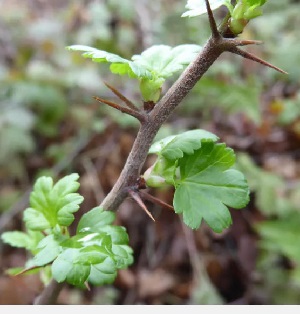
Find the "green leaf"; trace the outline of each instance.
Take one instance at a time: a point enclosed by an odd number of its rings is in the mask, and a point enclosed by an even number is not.
[[[194,153],[194,151],[200,148],[202,144],[201,143],[202,139],[215,141],[219,140],[217,136],[205,130],[198,129],[196,130],[187,131],[178,135],[173,135],[165,138],[153,144],[150,148],[149,153],[153,154],[154,153],[163,157],[169,160],[173,160],[177,159],[182,158],[185,153],[189,155]]]
[[[83,215],[78,223],[77,232],[78,233],[86,231],[93,232],[99,232],[99,231],[103,226],[110,225],[115,219],[115,215],[114,213],[110,211],[106,211],[101,207],[96,207],[94,208]]]
[[[92,265],[91,267],[90,274],[88,280],[91,284],[98,286],[100,285],[113,283],[117,275],[117,273],[115,269],[115,265],[112,259],[108,258],[107,258],[100,264]]]
[[[112,240],[112,248],[113,256],[112,256],[115,262],[118,269],[126,268],[127,267],[133,263],[133,252],[132,248],[128,246],[128,244],[129,240],[128,235],[124,227],[118,226],[107,226],[101,229],[103,230],[101,231],[105,232],[110,235],[110,236]]]
[[[207,13],[206,5],[205,0],[188,0],[187,3],[186,8],[189,10],[182,14],[182,17],[192,17],[202,15]],[[230,0],[210,0],[209,3],[212,10],[215,10],[224,5],[230,10],[232,10],[232,6]]]
[[[11,245],[11,246],[20,248],[24,248],[28,250],[31,250],[36,243],[33,240],[27,233],[18,231],[12,231],[10,232],[4,232],[1,236],[2,241],[7,244]]]
[[[87,279],[90,273],[90,265],[75,264],[74,261],[80,255],[80,251],[76,249],[67,249],[60,254],[53,263],[51,267],[52,275],[57,282],[61,282],[65,281],[76,286],[82,286]]]
[[[203,142],[201,148],[192,155],[188,155],[183,158],[179,159],[178,165],[180,169],[181,179],[177,180],[174,198],[174,208],[176,213],[183,213],[184,222],[190,227],[194,229],[200,226],[203,218],[211,228],[216,232],[221,232],[231,224],[231,216],[226,206],[237,208],[242,208],[249,202],[249,190],[245,179],[242,173],[233,169],[228,169],[235,163],[235,156],[232,149],[226,148],[225,144],[216,144],[212,142]]]
[[[112,63],[110,68],[113,73],[121,75],[128,75],[131,77],[136,77],[140,78],[145,77],[151,79],[152,77],[151,73],[146,70],[145,68],[133,63],[133,62],[123,58],[117,55],[91,47],[82,45],[73,45],[65,48],[72,51],[85,51],[82,55],[83,57],[92,59],[92,61],[97,62],[103,62]]]
[[[30,207],[25,210],[24,215],[24,219],[27,228],[32,230],[41,231],[46,229],[53,228],[57,225],[64,226],[68,226],[73,222],[74,218],[73,213],[79,209],[79,204],[83,201],[83,197],[77,193],[73,193],[79,188],[79,184],[76,180],[79,178],[78,174],[72,174],[61,179],[53,186],[52,178],[48,177],[42,177],[37,180],[30,198]]]
[[[169,46],[165,45],[155,45],[151,47],[146,50],[140,55],[135,55],[132,57],[133,63],[137,65],[144,68],[153,74],[154,77],[164,78],[165,79],[171,76],[175,73],[181,70],[184,66],[189,64],[197,55],[201,51],[201,46],[192,44],[183,44],[185,45],[180,45],[173,48]]]
[[[281,254],[285,256],[293,261],[300,262],[300,254],[299,247],[300,235],[299,228],[300,218],[298,212],[292,212],[285,215],[280,219],[276,219],[265,221],[260,222],[255,225],[255,230],[259,233],[260,237],[259,245],[263,248],[276,253]]]
[[[72,285],[82,286],[86,280],[98,285],[105,283],[111,283],[115,278],[119,269],[128,267],[133,261],[133,251],[128,245],[129,240],[125,228],[111,225],[115,219],[115,214],[109,211],[105,211],[100,207],[96,207],[84,215],[79,222],[76,235],[60,243],[62,253],[60,253],[52,265],[54,278],[59,282],[66,281]]]
[[[37,247],[40,250],[34,257],[31,261],[31,266],[42,266],[46,265],[51,262],[60,254],[61,250],[58,239],[52,234],[48,236],[41,240]]]
[[[186,45],[181,45],[173,48],[166,45],[155,45],[142,52],[141,55],[133,55],[131,61],[111,53],[87,46],[75,45],[67,47],[68,50],[85,52],[81,55],[86,58],[90,58],[96,62],[106,62],[111,64],[110,67],[111,72],[120,75],[127,75],[132,78],[138,78],[140,81],[140,90],[144,101],[149,101],[158,102],[160,95],[162,86],[165,80],[180,70],[194,59],[202,47],[192,44],[188,44]]]
[[[91,245],[80,249],[80,254],[74,259],[74,263],[77,264],[87,265],[98,264],[102,263],[106,258],[110,255],[106,249],[100,246],[96,245]]]

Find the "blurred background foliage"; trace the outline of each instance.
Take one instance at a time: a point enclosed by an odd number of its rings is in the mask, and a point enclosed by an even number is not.
[[[284,75],[234,55],[224,54],[211,68],[159,132],[157,138],[195,128],[202,128],[213,132],[236,151],[238,168],[247,176],[251,190],[251,201],[247,208],[233,212],[233,226],[223,234],[215,235],[204,225],[196,231],[187,230],[177,216],[149,203],[149,207],[157,221],[156,225],[128,199],[119,209],[117,222],[127,228],[135,254],[136,263],[128,270],[121,271],[114,285],[103,287],[93,287],[91,291],[82,291],[67,287],[59,297],[60,304],[300,304],[300,298],[300,106],[300,34],[298,30],[300,1],[285,0],[279,1],[269,0],[264,7],[264,15],[252,21],[243,34],[242,38],[262,40],[265,44],[247,49],[288,72]],[[74,44],[88,45],[129,58],[154,44],[166,44],[172,46],[189,43],[204,45],[209,35],[207,17],[180,18],[185,9],[185,0],[122,0],[47,1],[43,0],[0,0],[0,185],[0,232],[23,228],[21,222],[22,212],[28,204],[28,195],[37,177],[45,173],[56,178],[77,171],[81,176],[81,192],[85,198],[81,214],[99,203],[109,191],[119,175],[138,129],[138,123],[131,118],[95,102],[91,96],[98,96],[115,101],[114,97],[103,83],[108,82],[139,106],[141,102],[136,81],[112,75],[106,66],[94,63],[66,50],[66,46]],[[0,304],[30,304],[42,288],[42,283],[34,276],[9,277],[5,272],[6,268],[24,265],[24,251],[9,248],[0,243]],[[158,190],[151,193],[170,203],[173,190]],[[215,13],[220,21],[225,13],[222,9]],[[164,86],[165,92],[173,82],[169,81]],[[151,164],[151,156],[145,166]]]

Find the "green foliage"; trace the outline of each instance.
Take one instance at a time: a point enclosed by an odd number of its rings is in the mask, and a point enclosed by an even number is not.
[[[113,282],[117,274],[117,269],[126,268],[133,262],[132,250],[128,245],[129,240],[125,227],[111,225],[115,219],[115,213],[105,211],[100,207],[96,207],[82,216],[78,224],[75,236],[70,236],[67,227],[71,225],[74,219],[73,213],[79,209],[79,204],[83,201],[83,197],[76,193],[79,187],[78,174],[74,173],[61,179],[54,185],[51,177],[42,177],[38,179],[30,196],[30,203],[31,207],[26,209],[24,213],[24,220],[27,232],[14,231],[4,232],[1,236],[2,241],[14,247],[25,248],[34,256],[26,263],[24,271],[34,269],[45,270],[50,263],[51,277],[58,282],[66,282],[79,287],[84,287],[85,283],[89,282],[94,285],[101,285]]]
[[[201,130],[193,130],[181,134],[177,136],[172,136],[153,144],[149,152],[154,153],[158,155],[157,162],[144,175],[147,185],[157,187],[162,186],[166,183],[174,185],[175,191],[173,204],[176,213],[182,213],[184,222],[190,227],[194,229],[200,226],[202,219],[216,232],[220,233],[232,223],[231,216],[226,206],[240,208],[245,207],[249,200],[249,192],[247,183],[242,173],[231,168],[235,162],[235,156],[232,149],[226,147],[225,144],[217,144],[217,137],[209,132]]]
[[[205,0],[188,0],[186,6],[186,8],[189,10],[182,14],[182,17],[192,17],[201,15],[207,13]],[[230,0],[210,0],[209,3],[212,10],[216,10],[217,9],[223,5],[225,5],[228,7],[232,8]]]
[[[232,5],[230,0],[213,0],[209,1],[212,11],[224,5],[226,6],[230,14],[230,18],[228,24],[231,31],[236,35],[240,34],[249,21],[250,20],[262,15],[261,7],[265,4],[266,0],[237,0],[234,6]],[[186,7],[189,11],[185,12],[181,17],[192,17],[201,15],[206,13],[206,5],[204,0],[201,1],[197,0],[188,0]]]
[[[266,171],[262,169],[256,165],[248,154],[243,153],[239,153],[238,155],[236,167],[242,172],[244,173],[248,181],[251,190],[255,195],[254,200],[255,204],[259,210],[267,216],[280,213],[281,208],[279,201],[278,203],[279,197],[278,192],[283,189],[285,183],[281,177],[273,173]]]
[[[49,228],[53,228],[57,225],[64,226],[68,226],[73,222],[74,218],[73,213],[79,209],[79,204],[83,201],[83,197],[77,193],[73,193],[79,188],[79,184],[77,181],[79,177],[78,174],[73,174],[64,177],[53,186],[53,180],[49,177],[41,177],[36,181],[33,192],[31,193],[30,202],[31,207],[27,208],[24,213],[24,220],[28,229],[39,231],[44,230]]]
[[[166,45],[156,45],[149,48],[139,55],[133,55],[131,60],[124,59],[118,55],[87,46],[79,45],[68,46],[67,49],[73,51],[85,51],[82,55],[83,57],[91,59],[96,62],[105,62],[110,63],[110,69],[112,73],[122,75],[127,75],[131,78],[137,78],[140,82],[140,90],[144,101],[152,101],[157,102],[160,96],[162,86],[166,79],[170,77],[175,73],[181,70],[186,65],[190,63],[200,51],[201,47],[197,45],[181,45],[173,48]]]
[[[179,109],[185,115],[197,112],[201,112],[207,121],[213,119],[211,113],[215,108],[219,108],[224,115],[233,115],[240,114],[258,126],[262,121],[262,117],[260,105],[260,98],[262,90],[262,83],[257,80],[250,80],[246,83],[238,79],[238,72],[232,66],[228,69],[217,69],[217,64],[214,73],[209,74],[200,81],[195,87],[192,93],[188,95],[186,104]],[[218,76],[224,76],[227,80],[219,80]],[[227,68],[226,64],[222,65]],[[235,76],[237,79],[233,79]]]
[[[7,165],[7,160],[13,161],[14,160],[19,161],[18,157],[23,154],[27,154],[33,151],[34,147],[34,143],[31,136],[31,131],[34,127],[35,119],[34,115],[29,111],[25,109],[20,106],[9,103],[2,103],[0,106],[1,110],[0,119],[0,165]]]

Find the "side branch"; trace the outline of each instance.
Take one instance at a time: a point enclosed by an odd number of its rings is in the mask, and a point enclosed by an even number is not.
[[[127,188],[135,185],[136,181],[139,177],[141,168],[147,157],[149,149],[155,136],[162,125],[174,110],[181,102],[210,67],[227,48],[222,39],[218,39],[211,37],[201,52],[197,57],[185,70],[160,101],[155,106],[153,110],[148,115],[148,120],[142,123],[133,146],[118,180],[114,185],[112,189],[100,205],[107,210],[117,210],[118,207],[128,195]]]
[[[107,100],[101,98],[96,96],[93,96],[93,98],[99,102],[100,102],[116,109],[122,112],[134,117],[140,121],[141,123],[145,121],[146,121],[146,115],[145,115],[138,111],[134,110],[130,108],[124,107]]]

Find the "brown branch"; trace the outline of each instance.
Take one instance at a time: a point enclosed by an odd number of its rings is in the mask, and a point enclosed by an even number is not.
[[[285,72],[237,48],[240,45],[257,44],[257,41],[242,41],[239,39],[229,39],[223,38],[220,34],[216,35],[214,18],[209,7],[208,1],[206,1],[208,9],[210,22],[213,34],[194,61],[190,64],[148,115],[147,121],[141,125],[134,143],[125,165],[117,181],[110,192],[105,198],[101,204],[104,209],[115,211],[127,196],[127,188],[134,185],[137,179],[140,175],[140,171],[147,157],[149,149],[155,136],[162,125],[196,84],[223,52],[227,51],[238,54],[246,58],[250,58],[254,61],[259,62],[264,65],[269,66],[285,74]]]
[[[101,98],[96,96],[93,96],[93,98],[99,102],[103,103],[120,111],[134,117],[140,121],[142,123],[146,121],[146,115],[142,114],[142,113],[132,109],[121,106],[112,102]]]
[[[59,283],[52,279],[50,283],[46,286],[40,295],[35,299],[34,304],[35,305],[52,305],[56,304],[56,301],[60,292],[64,286],[64,284],[63,283]]]
[[[138,109],[132,102],[116,89],[108,84],[108,83],[105,82],[104,84],[121,100],[131,109],[135,111],[139,111],[139,107]]]

